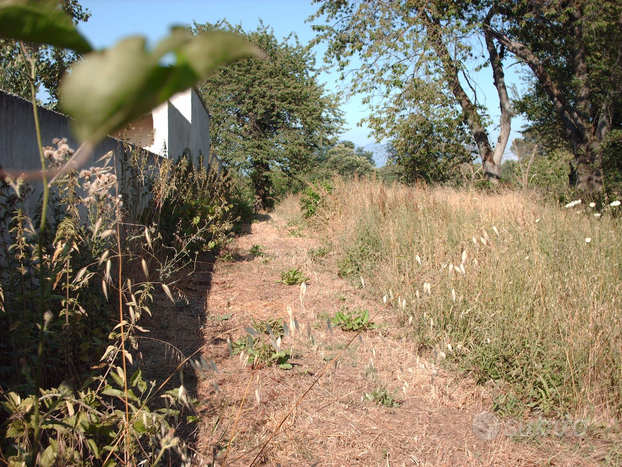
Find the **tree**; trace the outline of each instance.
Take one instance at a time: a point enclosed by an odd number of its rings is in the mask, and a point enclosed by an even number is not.
[[[532,89],[521,101],[521,109],[533,123],[532,127],[547,135],[552,143],[569,145],[574,155],[577,189],[590,193],[601,192],[603,188],[603,155],[610,136],[622,127],[622,12],[622,3],[612,0],[597,1],[593,0],[578,1],[556,0],[545,2],[516,0],[500,2],[495,9],[495,18],[485,26],[487,32],[530,69],[534,80]]]
[[[233,26],[224,21],[214,24],[194,25],[193,33],[220,29],[239,33],[266,52],[269,60],[246,59],[221,69],[199,85],[199,91],[211,115],[210,132],[213,149],[227,165],[249,176],[255,195],[257,209],[268,209],[274,204],[271,173],[275,168],[291,176],[306,170],[316,150],[337,133],[342,124],[342,117],[335,97],[326,93],[324,87],[318,83],[314,57],[308,48],[302,46],[295,36],[290,36],[281,41],[277,40],[272,30],[261,23],[256,31],[246,32],[239,26]]]
[[[37,90],[44,88],[49,95],[47,106],[55,110],[59,108],[59,84],[62,76],[80,56],[74,51],[58,47],[43,45],[25,44],[25,52],[35,60],[37,65],[37,75],[35,85]],[[30,100],[29,67],[25,60],[18,41],[10,39],[0,39],[0,88]],[[77,0],[60,0],[60,8],[71,17],[75,24],[88,21],[90,14],[88,10],[84,10]]]
[[[392,139],[397,160],[406,166],[418,167],[422,158],[444,159],[453,157],[452,149],[464,146],[454,155],[461,161],[468,157],[465,153],[476,147],[483,164],[486,178],[495,183],[499,178],[501,159],[509,138],[512,113],[503,70],[503,53],[498,43],[483,25],[491,21],[493,10],[486,2],[456,2],[412,0],[390,0],[379,2],[356,0],[313,0],[321,5],[312,19],[323,17],[328,24],[313,26],[319,33],[317,41],[328,41],[327,59],[342,71],[342,79],[351,74],[351,94],[363,93],[372,113],[367,121],[378,139]],[[491,143],[486,128],[488,123],[465,64],[473,60],[474,44],[478,38],[484,42],[487,55],[485,63],[491,66],[494,83],[498,92],[501,110],[500,135],[495,148]],[[437,153],[434,143],[422,144],[426,141],[424,135],[436,135],[443,148]],[[354,70],[350,68],[355,57],[360,61]]]
[[[344,178],[361,177],[367,176],[373,172],[374,168],[368,157],[374,153],[367,151],[357,151],[354,147],[354,143],[347,141],[342,141],[328,151],[328,159],[325,166],[330,170],[337,173]],[[373,157],[370,158],[373,162]]]

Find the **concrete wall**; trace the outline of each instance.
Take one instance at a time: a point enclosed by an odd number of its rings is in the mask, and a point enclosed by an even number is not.
[[[18,96],[0,90],[0,164],[6,169],[24,171],[41,169],[40,160],[36,136],[32,103]],[[38,112],[43,146],[57,147],[52,143],[55,138],[66,138],[70,148],[78,149],[79,144],[71,134],[68,116],[39,107]],[[91,165],[110,150],[118,151],[122,145],[121,141],[108,137],[96,148],[87,164]]]
[[[209,132],[210,116],[198,94],[195,89],[191,88],[173,96],[169,101],[153,110],[150,118],[146,116],[132,123],[134,130],[128,133],[129,140],[135,144],[140,144],[150,151],[161,156],[175,159],[182,155],[188,150],[192,153],[195,164],[200,154],[204,156],[204,163],[207,167],[210,151],[210,143]]]

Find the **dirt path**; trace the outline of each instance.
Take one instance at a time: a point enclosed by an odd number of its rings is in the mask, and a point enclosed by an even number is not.
[[[282,218],[272,214],[252,224],[250,234],[236,238],[227,254],[217,261],[213,271],[200,271],[185,287],[191,310],[178,314],[170,329],[189,349],[203,347],[203,368],[192,383],[198,400],[197,411],[200,420],[191,436],[197,444],[193,465],[223,465],[226,455],[226,465],[251,465],[261,448],[294,404],[354,335],[337,327],[328,328],[327,319],[340,310],[356,312],[367,309],[378,327],[360,334],[287,419],[255,465],[287,466],[518,465],[591,465],[583,457],[561,456],[545,439],[541,446],[513,441],[502,432],[491,441],[473,434],[473,417],[492,407],[487,391],[466,379],[449,375],[434,362],[419,357],[415,341],[406,338],[388,311],[383,311],[381,299],[337,276],[336,262],[322,240],[287,224]],[[261,327],[278,319],[290,324],[293,316],[299,327],[282,338],[281,349],[292,352],[287,371],[260,358],[255,365],[248,364],[248,354],[230,355],[248,343],[248,326]],[[299,267],[309,278],[302,302],[300,287],[278,283],[282,272]],[[265,335],[253,345],[255,350],[261,349],[269,355],[276,352]],[[257,244],[264,256],[255,256],[249,252]],[[235,432],[228,454],[226,447]],[[200,273],[210,273],[209,282]]]

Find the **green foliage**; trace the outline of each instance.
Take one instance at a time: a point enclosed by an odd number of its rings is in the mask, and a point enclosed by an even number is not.
[[[538,154],[531,158],[531,154],[517,161],[511,160],[506,161],[502,166],[502,176],[504,180],[517,185],[522,188],[531,187],[536,187],[544,189],[551,194],[560,193],[568,189],[568,185],[570,172],[570,163],[573,155],[565,151],[557,150],[545,155]]]
[[[622,41],[622,30],[620,26],[621,5],[617,2],[599,2],[593,0],[569,5],[555,1],[542,8],[529,2],[509,4],[498,11],[501,15],[492,34],[503,44],[508,46],[508,51],[527,64],[533,73],[528,77],[529,89],[515,104],[516,110],[525,115],[530,122],[528,129],[538,134],[541,144],[548,150],[562,149],[572,151],[575,157],[576,185],[581,190],[602,191],[601,172],[605,169],[603,151],[609,132],[622,129],[622,101],[618,86],[622,77],[619,45]]]
[[[358,152],[353,148],[354,144],[347,145],[342,142],[329,149],[327,153],[328,158],[325,164],[328,170],[345,178],[361,177],[368,176],[373,173],[373,153],[365,151],[360,151],[360,147]]]
[[[0,88],[10,91],[27,99],[31,99],[30,81],[31,77],[28,58],[32,59],[36,65],[37,73],[33,80],[37,92],[42,86],[49,94],[48,106],[54,109],[58,108],[59,98],[58,87],[62,76],[81,55],[92,50],[86,40],[76,32],[73,23],[86,22],[90,16],[89,11],[84,11],[76,0],[61,0],[63,1],[33,2],[7,1],[5,6],[0,10],[0,45]],[[18,38],[24,38],[25,42],[19,43]],[[32,31],[36,37],[28,35]]]
[[[59,6],[59,2],[54,0],[29,1],[5,0],[0,7],[0,38],[50,45],[73,50],[79,53],[91,52],[92,48],[87,40],[77,31],[71,17],[66,14]]]
[[[332,186],[327,183],[318,183],[318,184],[307,187],[303,192],[300,198],[300,204],[304,219],[312,218],[325,203],[325,197],[332,192]]]
[[[603,169],[605,173],[605,187],[607,192],[612,198],[619,199],[622,192],[622,129],[612,131],[603,145]]]
[[[404,169],[402,166],[395,163],[391,161],[387,161],[385,165],[377,169],[377,175],[379,180],[388,185],[401,181],[405,178],[404,173]]]
[[[118,450],[119,427],[125,423],[124,413],[114,407],[124,401],[124,371],[118,366],[113,368],[107,379],[100,375],[89,381],[91,387],[83,387],[76,391],[65,385],[42,391],[43,410],[47,413],[48,422],[44,425],[42,437],[47,444],[37,464],[41,466],[68,465],[110,465],[111,453]],[[133,442],[129,452],[137,462],[147,462],[151,465],[157,465],[167,451],[174,449],[179,442],[172,433],[174,426],[171,422],[180,415],[189,401],[184,391],[176,390],[163,394],[169,404],[167,408],[150,409],[147,403],[156,393],[155,382],[144,382],[140,368],[128,380],[130,403],[130,421],[128,429]],[[16,392],[4,393],[4,400],[1,404],[3,412],[10,416],[5,425],[6,440],[13,444],[4,450],[4,459],[16,465],[23,459],[31,460],[22,450],[35,427],[32,411],[35,402],[33,395],[21,396]]]
[[[157,195],[154,199],[154,206],[157,217],[149,220],[157,223],[167,245],[173,245],[177,238],[181,238],[193,249],[211,249],[223,243],[227,232],[236,220],[231,212],[233,206],[229,201],[232,195],[232,182],[223,174],[205,168],[202,164],[194,165],[189,157],[183,156],[174,163],[169,159],[161,162],[154,190]]]
[[[308,256],[314,261],[316,261],[322,258],[324,258],[330,254],[332,250],[331,246],[327,245],[325,246],[320,246],[316,248],[313,248],[308,251]]]
[[[247,59],[223,68],[201,83],[199,90],[212,116],[210,120],[210,134],[214,151],[228,165],[241,173],[248,174],[258,210],[273,207],[275,196],[273,173],[290,177],[306,170],[314,151],[340,129],[341,117],[335,97],[327,94],[317,80],[318,71],[314,67],[314,58],[310,50],[302,46],[294,35],[279,42],[271,29],[261,24],[256,31],[243,31],[241,26],[233,26],[224,21],[214,24],[194,25],[193,33],[201,33],[205,31],[223,30],[241,34],[255,45],[265,51],[269,59],[263,62],[255,59]]]
[[[284,325],[281,319],[266,320],[268,321],[254,322],[253,328],[247,328],[249,334],[231,343],[230,351],[232,355],[237,355],[243,352],[248,355],[248,362],[255,367],[259,365],[275,365],[282,369],[287,370],[294,367],[289,362],[291,355],[291,351],[281,349],[281,341],[284,336]]]
[[[124,325],[116,325],[116,294],[110,293],[117,282],[117,250],[132,252],[123,255],[124,264],[143,260],[144,275],[150,276],[146,258],[163,277],[174,264],[166,249],[158,253],[163,237],[156,229],[141,228],[134,219],[122,240],[116,234],[117,216],[123,208],[120,196],[108,196],[118,183],[108,165],[70,173],[55,179],[50,210],[55,214],[47,225],[44,243],[45,260],[39,263],[36,241],[32,234],[33,223],[20,198],[11,194],[5,181],[0,187],[0,196],[4,209],[0,224],[9,235],[3,238],[4,245],[0,270],[2,297],[0,325],[12,331],[0,335],[0,386],[7,389],[2,400],[0,448],[12,462],[32,461],[33,433],[39,425],[40,465],[101,465],[125,434],[119,427],[127,426],[132,442],[124,447],[137,462],[145,460],[153,465],[168,450],[172,449],[185,456],[177,438],[168,434],[175,425],[173,421],[189,403],[183,388],[165,396],[170,403],[166,410],[152,403],[156,395],[155,382],[144,381],[139,368],[132,376],[125,377],[122,360],[126,359],[127,367],[140,364],[135,360],[140,333],[147,332],[138,323],[142,315],[150,313],[154,283],[141,279],[125,282],[122,292],[125,303],[132,303],[131,309],[126,310]],[[39,337],[37,331],[37,292],[40,288],[39,273],[42,268],[45,276],[44,364],[41,368],[41,419],[33,411],[36,401],[33,394],[37,377]],[[124,412],[119,410],[125,399],[125,379],[129,385],[128,400],[130,423],[126,425]],[[183,251],[188,247],[182,243],[177,247]]]
[[[126,370],[133,365],[139,334],[147,331],[138,324],[142,314],[149,312],[154,283],[150,281],[149,263],[159,263],[159,276],[165,278],[189,249],[187,238],[209,228],[201,222],[221,222],[224,207],[199,193],[199,201],[186,199],[174,233],[176,245],[161,245],[162,233],[152,238],[151,229],[132,219],[127,225],[116,176],[108,165],[112,152],[97,162],[102,165],[78,172],[64,164],[72,152],[62,140],[56,148],[40,148],[43,185],[42,202],[34,219],[24,208],[22,179],[10,183],[20,195],[10,196],[5,180],[0,187],[0,196],[6,199],[0,219],[6,229],[0,240],[6,245],[0,256],[0,325],[11,331],[0,335],[0,387],[6,388],[2,402],[0,448],[3,460],[12,465],[110,465],[123,457],[124,463],[157,465],[167,451],[175,450],[183,463],[188,460],[171,421],[181,414],[174,405],[191,406],[184,386],[160,395],[168,400],[166,408],[150,408],[154,396],[165,386],[145,383],[139,370],[130,378]],[[111,131],[208,75],[219,65],[241,56],[262,54],[236,35],[216,33],[193,37],[177,29],[151,53],[145,53],[143,38],[130,38],[109,51],[89,54],[62,83],[63,105],[73,117],[79,138],[94,143]],[[0,3],[0,31],[11,40],[45,42],[86,52],[90,48],[67,18],[59,16],[57,1],[8,0]],[[172,188],[162,180],[147,180],[140,164],[129,171],[143,179],[130,192],[132,197],[148,184],[158,188],[150,194],[165,205]],[[22,57],[30,69],[27,75],[35,113],[37,59],[23,46]],[[124,266],[139,261],[145,280],[128,277]],[[168,52],[176,53],[177,63],[164,68],[157,63]],[[190,191],[206,179],[205,174],[194,174],[184,187]],[[75,0],[66,0],[62,6],[80,16],[81,9]],[[173,300],[169,287],[161,282],[164,292]],[[48,169],[57,171],[48,185]],[[164,218],[178,214],[173,207]],[[45,158],[52,160],[51,167],[46,167]]]
[[[251,246],[250,250],[250,254],[251,254],[255,257],[261,257],[265,256],[264,247],[264,246],[257,244]]]
[[[284,284],[290,286],[303,284],[301,283],[306,282],[310,279],[298,268],[293,268],[281,272],[281,278],[280,282]]]
[[[482,68],[491,61],[474,50],[472,37],[485,34],[484,22],[489,8],[494,13],[494,6],[489,4],[458,3],[449,8],[442,2],[401,1],[374,3],[354,1],[316,0],[318,11],[309,19],[321,19],[323,23],[312,27],[319,33],[316,42],[322,41],[328,44],[326,60],[339,68],[342,79],[351,78],[347,96],[363,94],[363,103],[369,106],[369,116],[365,119],[377,140],[391,140],[394,150],[393,161],[404,167],[404,174],[409,181],[424,180],[429,182],[444,181],[455,175],[454,168],[462,162],[470,161],[476,149],[482,159],[491,160],[493,151],[485,127],[490,123],[484,112],[484,105],[471,85],[469,70]],[[494,79],[503,102],[508,102],[503,79]],[[503,60],[494,60],[496,69],[503,70]],[[488,54],[498,54],[497,46],[492,43]]]
[[[373,329],[377,327],[375,324],[369,321],[369,311],[366,309],[357,311],[348,311],[347,309],[343,311],[338,311],[331,320],[332,324],[339,327],[345,331],[358,331],[362,329]]]
[[[380,386],[370,393],[365,393],[365,399],[386,407],[400,407],[401,404],[395,399],[397,391],[391,392],[384,386]]]

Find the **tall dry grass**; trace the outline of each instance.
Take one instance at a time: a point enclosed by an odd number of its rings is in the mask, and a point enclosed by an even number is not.
[[[316,220],[335,240],[341,253],[340,274],[361,280],[382,294],[400,294],[395,307],[405,331],[425,349],[472,373],[480,384],[493,382],[499,389],[497,409],[512,416],[530,408],[550,414],[619,415],[622,411],[622,234],[620,218],[614,215],[617,207],[608,207],[596,218],[594,208],[581,204],[566,208],[548,203],[533,193],[512,191],[495,193],[437,188],[387,187],[371,180],[337,184]]]

